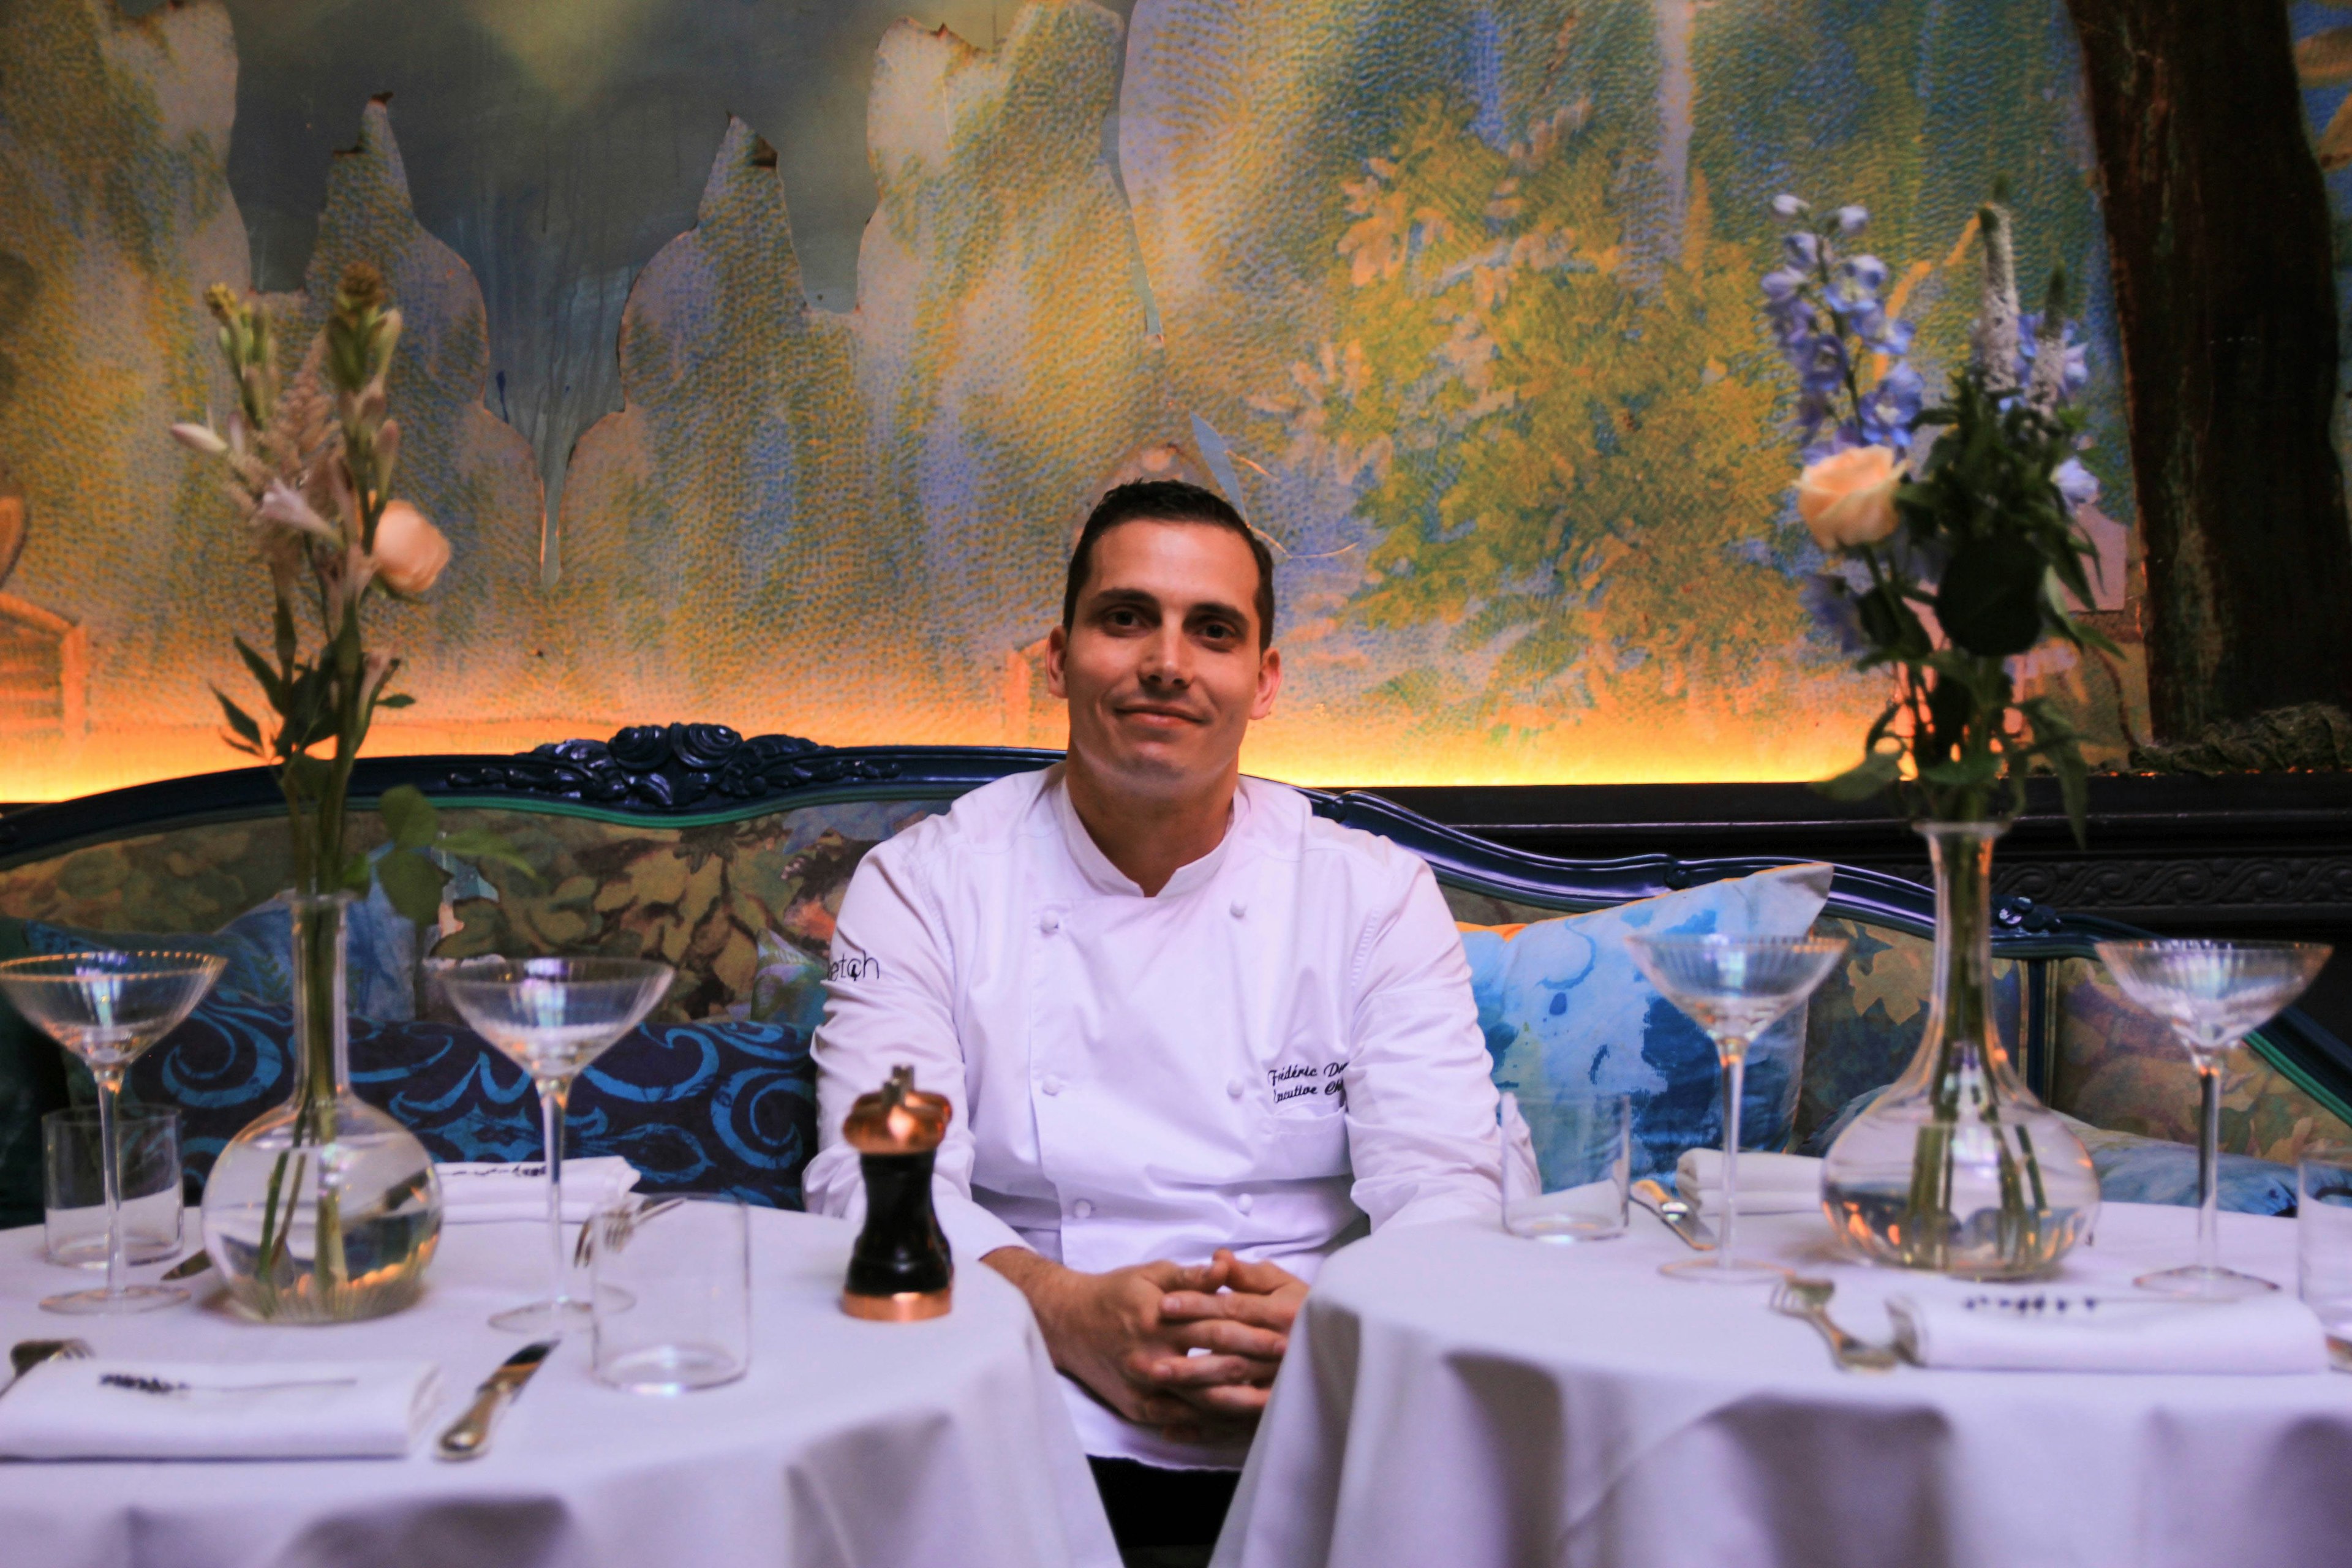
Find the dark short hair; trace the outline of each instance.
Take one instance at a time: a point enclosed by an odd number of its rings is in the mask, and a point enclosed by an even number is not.
[[[1254,607],[1259,622],[1259,647],[1268,647],[1276,609],[1273,559],[1265,542],[1233,506],[1213,491],[1180,480],[1150,480],[1124,483],[1108,491],[1096,505],[1080,532],[1069,562],[1061,621],[1066,633],[1073,627],[1080,595],[1089,574],[1096,543],[1101,535],[1126,522],[1149,521],[1206,525],[1228,530],[1246,542],[1256,565],[1258,577]]]

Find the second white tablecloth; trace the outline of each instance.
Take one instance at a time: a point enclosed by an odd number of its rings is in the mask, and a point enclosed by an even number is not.
[[[1877,1377],[1836,1372],[1811,1326],[1767,1311],[1765,1289],[1687,1285],[1658,1277],[1656,1264],[1685,1254],[1656,1222],[1641,1215],[1620,1241],[1558,1249],[1494,1233],[1433,1227],[1378,1235],[1331,1259],[1308,1302],[1220,1545],[1218,1568],[1514,1568],[1553,1563],[1630,1568],[2102,1565],[2137,1568],[2303,1568],[2352,1558],[2352,1376],[2150,1376],[1902,1371]],[[1749,1219],[1740,1226],[1743,1248],[1837,1279],[1839,1319],[1867,1337],[1886,1338],[1883,1298],[1917,1284],[1915,1276],[1836,1265],[1824,1222],[1817,1215]],[[2192,1211],[2113,1204],[2062,1279],[2111,1288],[2189,1254]],[[2225,1260],[2294,1287],[2294,1222],[2224,1215]]]

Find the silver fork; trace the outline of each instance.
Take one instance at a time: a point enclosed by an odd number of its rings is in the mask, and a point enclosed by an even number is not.
[[[95,1352],[89,1343],[77,1337],[60,1340],[29,1340],[19,1342],[10,1348],[9,1360],[15,1379],[20,1379],[35,1366],[50,1360],[79,1360],[93,1358]]]
[[[637,1200],[631,1207],[608,1209],[582,1226],[572,1259],[575,1268],[584,1268],[597,1245],[613,1251],[620,1250],[634,1234],[635,1228],[680,1205],[685,1200],[680,1196],[656,1201]],[[596,1217],[602,1217],[604,1233],[599,1237]]]
[[[1889,1372],[1900,1363],[1892,1347],[1870,1344],[1853,1336],[1832,1320],[1826,1310],[1835,1289],[1833,1281],[1791,1275],[1776,1285],[1769,1303],[1773,1310],[1811,1322],[1828,1342],[1836,1365],[1845,1371]]]

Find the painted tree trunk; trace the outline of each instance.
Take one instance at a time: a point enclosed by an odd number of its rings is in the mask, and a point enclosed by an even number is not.
[[[2083,46],[2123,342],[2137,504],[2146,539],[2150,701],[2159,740],[2188,740],[2209,725],[2303,701],[2352,703],[2352,530],[2330,428],[2338,365],[2329,217],[2322,179],[2304,127],[2284,7],[2275,0],[2067,0]]]

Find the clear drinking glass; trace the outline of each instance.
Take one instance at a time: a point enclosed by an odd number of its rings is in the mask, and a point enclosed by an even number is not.
[[[2095,949],[2120,988],[2135,1004],[2168,1023],[2199,1073],[2201,1102],[2197,1261],[2141,1277],[2136,1284],[2166,1294],[2200,1300],[2228,1300],[2275,1290],[2273,1282],[2221,1267],[2218,1248],[2218,1152],[2221,1058],[2226,1051],[2292,1002],[2315,977],[2333,950],[2325,944],[2156,940],[2098,942]]]
[[[541,1097],[547,1173],[550,1296],[492,1316],[492,1325],[538,1336],[586,1325],[590,1306],[571,1295],[562,1219],[562,1140],[568,1092],[580,1071],[645,1017],[667,992],[675,975],[671,966],[652,961],[608,958],[483,958],[435,963],[431,972],[466,1022],[530,1075]]]
[[[748,1217],[742,1200],[726,1195],[694,1195],[656,1199],[630,1198],[599,1209],[592,1220],[593,1373],[607,1384],[639,1393],[677,1394],[733,1381],[748,1370],[751,1335]]]
[[[181,1247],[184,1204],[179,1135],[180,1112],[173,1107],[118,1106],[116,1123],[120,1199],[126,1263],[133,1267],[174,1258]],[[101,1134],[96,1107],[75,1107],[48,1112],[42,1117],[45,1243],[48,1261],[64,1267],[103,1268],[109,1249]]]
[[[2309,1148],[2298,1163],[2298,1294],[2320,1320],[2329,1338],[2332,1350],[2340,1356],[2352,1355],[2352,1146],[2325,1145]]]
[[[1734,1250],[1738,1193],[1738,1152],[1746,1058],[1754,1039],[1811,993],[1845,952],[1848,943],[1844,938],[1770,938],[1669,934],[1631,934],[1626,939],[1628,951],[1645,976],[1667,999],[1696,1023],[1713,1042],[1722,1068],[1723,1198],[1717,1248],[1709,1254],[1664,1265],[1661,1272],[1689,1281],[1742,1284],[1778,1280],[1785,1272],[1772,1265],[1738,1260]]]
[[[21,958],[0,963],[0,986],[22,1016],[87,1063],[97,1083],[101,1167],[108,1233],[106,1282],[102,1289],[60,1294],[39,1303],[47,1310],[72,1314],[117,1314],[145,1311],[185,1301],[188,1291],[163,1284],[122,1285],[125,1264],[117,1105],[124,1074],[131,1061],[186,1017],[226,968],[224,957],[198,953],[98,952]]]
[[[1630,1099],[1622,1094],[1518,1102],[1519,1113],[1528,1131],[1538,1173],[1537,1193],[1506,1193],[1505,1223],[1511,1234],[1542,1241],[1564,1243],[1614,1238],[1627,1228],[1630,1180]]]

